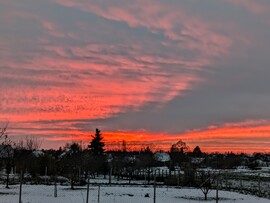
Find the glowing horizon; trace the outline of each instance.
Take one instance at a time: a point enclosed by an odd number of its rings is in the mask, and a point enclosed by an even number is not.
[[[169,151],[171,146],[171,145],[181,140],[187,143],[191,151],[197,146],[200,146],[203,152],[219,152],[224,153],[228,152],[241,153],[252,153],[256,152],[261,153],[270,153],[269,145],[270,141],[269,135],[270,131],[270,121],[261,120],[257,121],[248,120],[240,123],[228,123],[221,126],[210,126],[205,129],[196,129],[180,134],[154,133],[148,132],[144,130],[136,131],[132,132],[122,131],[121,130],[112,132],[104,131],[101,132],[104,139],[106,150],[121,150],[122,142],[125,141],[127,145],[127,150],[138,150],[149,147],[154,151],[160,151],[158,150]],[[65,144],[75,142],[81,143],[86,148],[92,138],[94,132],[82,132],[75,129],[61,130],[52,129],[42,132],[45,134],[50,134],[53,136],[44,136],[43,140],[39,139],[43,143],[41,148],[47,149],[63,147]],[[32,132],[35,133],[35,129],[32,128]],[[40,132],[37,128],[36,132]],[[16,135],[15,131],[12,132]],[[14,137],[10,138],[14,140]],[[25,137],[21,137],[22,140]]]

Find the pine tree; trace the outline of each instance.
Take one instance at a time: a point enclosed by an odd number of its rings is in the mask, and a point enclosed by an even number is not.
[[[91,153],[95,156],[99,156],[103,155],[104,151],[104,147],[105,145],[103,141],[102,143],[103,138],[101,133],[99,132],[102,132],[98,129],[96,129],[96,131],[95,136],[92,136],[92,138],[93,138],[88,147]]]
[[[202,154],[202,152],[199,146],[196,146],[193,151],[193,154],[197,156],[203,155]]]

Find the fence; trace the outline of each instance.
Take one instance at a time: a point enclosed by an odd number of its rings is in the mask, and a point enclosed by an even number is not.
[[[148,185],[152,188],[156,179],[157,186],[167,185],[174,186],[181,186],[179,187],[187,186],[196,187],[200,181],[200,171],[194,171],[190,170],[186,171],[177,170],[173,171],[163,170],[135,170],[130,173],[123,173],[119,174],[115,173],[109,173],[113,175],[110,179],[108,175],[106,179],[101,179],[96,176],[96,179],[92,178],[90,181],[91,185],[96,187],[100,186],[119,185],[130,185],[134,184],[139,185]],[[214,181],[211,188],[216,189],[217,184],[220,190],[234,191],[246,194],[256,195],[260,197],[270,198],[270,172],[247,171],[249,172],[227,170],[209,170],[209,173],[213,174],[213,176],[219,176]],[[41,182],[35,182],[35,184],[46,184],[54,186],[54,196],[57,197],[57,185],[65,184],[67,185],[69,184],[68,179],[63,178],[58,180],[57,183],[50,177],[49,178],[40,178]],[[22,179],[20,179],[20,175],[16,174],[10,174],[10,185],[22,183],[22,190],[20,190],[23,197],[23,190],[24,184],[34,184],[26,173]],[[5,183],[5,177],[2,173],[1,179],[3,184]],[[218,183],[216,182],[218,179]]]

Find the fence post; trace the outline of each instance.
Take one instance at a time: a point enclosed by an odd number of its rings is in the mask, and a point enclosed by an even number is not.
[[[20,180],[20,184],[19,197],[19,203],[22,203],[22,198],[21,200],[22,194],[22,186],[23,176],[23,172],[21,171],[20,177],[21,175]]]
[[[86,203],[90,202],[89,201],[89,190],[90,180],[88,179],[90,179],[88,176],[87,183],[87,190]]]
[[[228,174],[226,170],[225,173],[225,179],[226,183],[225,181],[226,186],[226,190],[228,190]]]
[[[112,172],[112,167],[110,167],[109,176],[109,184],[111,184]]]
[[[241,190],[240,188],[241,192],[244,191],[241,189],[243,189],[242,176],[241,174],[240,177],[240,186]]]
[[[219,190],[218,186],[219,188],[219,178],[217,175],[216,182],[216,203],[220,202],[219,201],[218,190]]]
[[[55,179],[54,190],[54,196],[56,199],[57,195],[57,183]]]
[[[48,181],[47,180],[47,170],[48,170],[46,165],[45,170],[45,184],[46,186]]]
[[[181,178],[180,172],[180,168],[178,171],[178,183],[177,181],[178,185],[179,187],[180,185],[180,176]]]
[[[100,202],[100,184],[98,187],[98,202]]]
[[[146,185],[147,184],[146,175],[146,171],[144,171],[144,179],[145,177],[144,184]]]
[[[78,173],[78,180],[80,186],[81,184],[81,168],[79,166]]]
[[[258,175],[258,189],[260,193],[261,191],[261,185],[260,172]]]
[[[156,203],[156,170],[154,173],[154,198],[153,202]]]

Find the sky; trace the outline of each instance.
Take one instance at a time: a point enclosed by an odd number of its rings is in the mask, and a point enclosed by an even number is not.
[[[156,150],[167,150],[179,140],[183,140],[192,148],[199,145],[204,152],[270,152],[270,59],[269,55],[270,39],[270,0],[131,0],[0,0],[0,120],[2,124],[8,122],[8,136],[14,140],[23,139],[27,136],[42,139],[42,148],[58,148],[68,142],[82,141],[86,146],[97,127],[101,130],[108,149],[121,147],[121,142],[125,140],[129,149],[139,148],[148,146]]]

